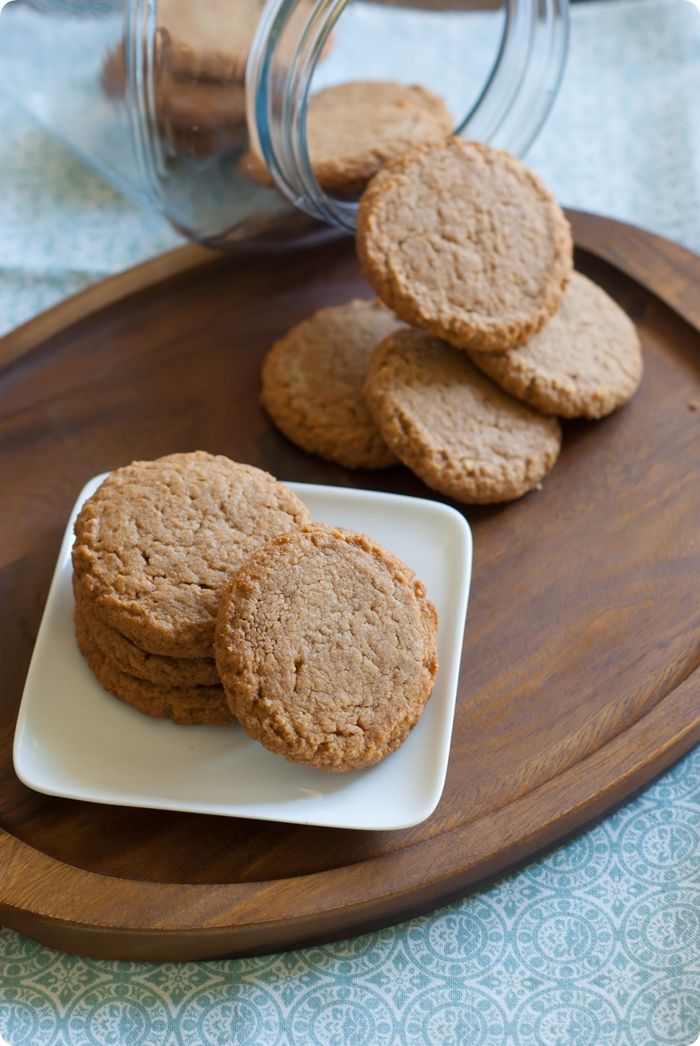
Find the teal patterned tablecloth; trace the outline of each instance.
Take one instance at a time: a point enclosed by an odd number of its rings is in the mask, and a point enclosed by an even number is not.
[[[700,750],[694,751],[631,803],[564,846],[462,902],[402,925],[345,942],[259,958],[167,965],[95,961],[59,954],[7,930],[0,931],[0,1033],[11,1046],[285,1046],[372,1046],[422,1044],[469,1046],[688,1046],[700,1037]],[[613,0],[574,9],[571,58],[552,116],[528,158],[566,204],[633,221],[700,251],[700,0]],[[181,241],[164,223],[131,205],[15,111],[0,101],[0,333],[81,287]]]

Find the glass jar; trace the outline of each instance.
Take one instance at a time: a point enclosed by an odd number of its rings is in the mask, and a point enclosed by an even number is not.
[[[186,237],[230,250],[239,245],[276,247],[317,241],[355,224],[356,196],[323,187],[317,179],[307,141],[308,99],[328,86],[349,81],[419,83],[446,101],[454,117],[454,132],[522,154],[538,132],[556,94],[565,61],[568,37],[568,0],[373,0],[13,0],[0,13],[0,89],[127,195],[160,212]],[[265,177],[254,177],[255,164]]]

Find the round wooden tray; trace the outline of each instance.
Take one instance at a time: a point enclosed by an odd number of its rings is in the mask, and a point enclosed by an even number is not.
[[[511,505],[464,509],[474,532],[475,565],[450,763],[443,799],[428,822],[400,832],[354,832],[111,807],[52,798],[28,791],[13,773],[11,747],[17,708],[67,514],[86,478],[134,459],[200,447],[263,467],[286,479],[363,486],[433,496],[402,468],[376,474],[352,474],[297,451],[272,428],[257,405],[259,364],[269,344],[287,328],[318,306],[369,294],[348,241],[292,257],[233,260],[188,247],[93,287],[0,341],[0,488],[3,494],[0,527],[0,921],[52,946],[100,957],[170,960],[277,950],[358,933],[436,907],[560,839],[623,800],[678,758],[700,737],[700,532],[700,331],[700,259],[641,230],[574,212],[577,264],[621,302],[639,326],[647,367],[641,390],[629,406],[599,424],[566,423],[562,456],[541,490]]]

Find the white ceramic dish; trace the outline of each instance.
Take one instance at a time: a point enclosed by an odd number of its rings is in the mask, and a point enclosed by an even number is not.
[[[443,789],[448,760],[471,571],[472,543],[469,527],[458,511],[438,502],[369,491],[292,483],[288,484],[307,505],[314,520],[364,532],[387,547],[413,568],[439,611],[439,670],[433,694],[420,721],[403,746],[381,763],[366,770],[335,775],[292,764],[253,743],[240,728],[181,726],[144,716],[105,692],[93,677],[74,643],[70,553],[74,517],[104,477],[91,479],[80,494],[67,527],[27,677],[17,723],[13,753],[16,773],[27,786],[43,793],[103,803],[367,830],[401,829],[423,821],[434,811]]]

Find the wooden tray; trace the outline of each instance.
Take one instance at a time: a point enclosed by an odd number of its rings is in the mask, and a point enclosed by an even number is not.
[[[623,800],[672,763],[700,737],[700,291],[700,259],[645,232],[600,218],[573,213],[579,267],[603,285],[633,315],[644,342],[646,373],[641,389],[629,407],[597,424],[567,423],[563,454],[542,490],[508,506],[465,509],[475,534],[475,568],[452,750],[444,797],[430,820],[410,830],[374,834],[109,807],[45,797],[23,788],[12,770],[11,745],[17,707],[67,514],[86,478],[131,460],[201,447],[261,466],[284,478],[428,494],[404,469],[357,476],[299,452],[273,430],[257,406],[258,370],[265,350],[286,328],[319,306],[367,294],[350,242],[279,259],[231,260],[189,247],[98,285],[28,324],[0,342],[0,362],[15,361],[0,374],[0,725],[0,921],[50,945],[99,957],[168,960],[276,950],[358,933],[436,907],[560,839]]]

